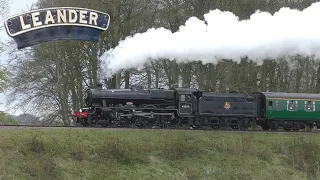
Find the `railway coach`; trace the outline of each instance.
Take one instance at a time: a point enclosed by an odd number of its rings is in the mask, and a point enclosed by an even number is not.
[[[297,131],[307,127],[311,128],[315,127],[320,128],[320,94],[296,93],[272,92],[255,92],[252,96],[256,98],[257,104],[257,110],[258,114],[257,119],[257,123],[261,126],[263,130],[275,130],[279,128],[282,128],[287,131],[291,131],[292,130]]]

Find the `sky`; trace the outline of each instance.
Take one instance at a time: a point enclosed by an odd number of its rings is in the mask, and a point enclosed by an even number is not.
[[[9,4],[10,13],[5,16],[4,18],[25,12],[30,10],[31,8],[33,3],[36,3],[37,0],[7,0],[9,1],[8,5]],[[18,115],[23,113],[22,111],[18,109],[12,110],[8,109],[5,105],[6,103],[6,99],[7,95],[3,93],[0,93],[0,111],[5,111],[9,113],[14,115]],[[0,40],[3,44],[4,43],[9,40],[10,40],[10,38],[6,33],[4,28],[1,28],[0,31]],[[8,57],[7,53],[5,52],[3,52],[0,56],[0,63],[3,64],[1,65],[6,64]],[[0,23],[3,25],[3,20],[1,17]]]
[[[17,14],[24,13],[22,12],[29,11],[31,8],[32,4],[37,2],[37,0],[7,0],[9,5],[10,12],[5,18],[16,15]],[[1,29],[0,36],[1,34],[1,41],[3,42],[4,38],[6,40],[10,39],[10,38],[6,33],[4,29]],[[3,21],[1,18],[1,22],[3,25]]]

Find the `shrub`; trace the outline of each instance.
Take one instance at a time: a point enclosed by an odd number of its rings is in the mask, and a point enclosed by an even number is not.
[[[126,140],[113,137],[109,137],[97,148],[96,155],[97,153],[97,158],[100,158],[105,161],[114,161],[119,162],[125,164],[141,163],[146,162],[146,161],[148,157],[147,152],[148,154],[148,150],[142,146],[141,145],[143,144],[134,144],[129,141]]]
[[[160,153],[159,151],[161,157],[166,158],[170,160],[177,160],[185,158],[190,158],[202,155],[205,153],[205,149],[202,149],[206,146],[201,146],[201,142],[200,141],[193,138],[192,137],[185,134],[182,136],[176,136],[169,134],[168,134],[158,143],[160,143],[159,148]]]
[[[301,135],[302,136],[295,136],[292,141],[291,140],[287,146],[287,161],[293,165],[295,169],[307,172],[309,178],[315,178],[315,177],[320,175],[320,145],[314,141],[314,140]]]

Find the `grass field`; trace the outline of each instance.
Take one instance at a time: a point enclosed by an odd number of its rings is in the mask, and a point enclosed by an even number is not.
[[[298,134],[252,133],[197,132],[183,131],[131,131],[125,130],[121,131],[76,129],[0,129],[0,161],[1,165],[0,172],[0,179],[74,179],[78,180],[85,179],[131,179],[165,180],[172,179],[178,180],[191,179],[219,179],[226,180],[239,179],[276,180],[287,179],[291,180],[316,179],[320,177],[320,134],[310,134],[306,135]]]

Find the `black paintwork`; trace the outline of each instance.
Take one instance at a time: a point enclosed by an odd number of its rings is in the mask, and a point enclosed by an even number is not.
[[[99,106],[103,106],[104,100],[106,105],[109,104],[120,104],[124,105],[128,102],[133,102],[134,105],[138,106],[138,105],[151,103],[152,104],[162,103],[174,101],[174,95],[175,91],[171,90],[158,89],[144,90],[121,89],[120,90],[104,89],[98,90],[100,89],[89,89],[85,91],[87,95],[85,98],[85,102],[86,106],[90,106],[94,104]]]
[[[132,102],[137,107],[143,104],[161,104],[174,105],[178,110],[179,117],[193,117],[195,114],[209,116],[232,116],[255,117],[257,113],[256,112],[254,97],[249,97],[245,94],[241,93],[217,93],[203,92],[196,89],[188,88],[176,88],[171,90],[159,89],[144,89],[140,90],[124,89],[119,89],[115,90],[109,89],[91,89],[86,91],[88,95],[85,101],[87,106],[101,106],[121,104],[124,105],[128,102]],[[226,102],[229,102],[232,107],[228,108],[225,107]]]
[[[221,116],[233,116],[254,117],[255,115],[255,104],[252,97],[248,97],[244,94],[230,93],[213,93],[203,92],[201,97],[199,101],[199,111],[200,115]],[[225,103],[230,104],[230,108],[224,106],[227,104]]]

